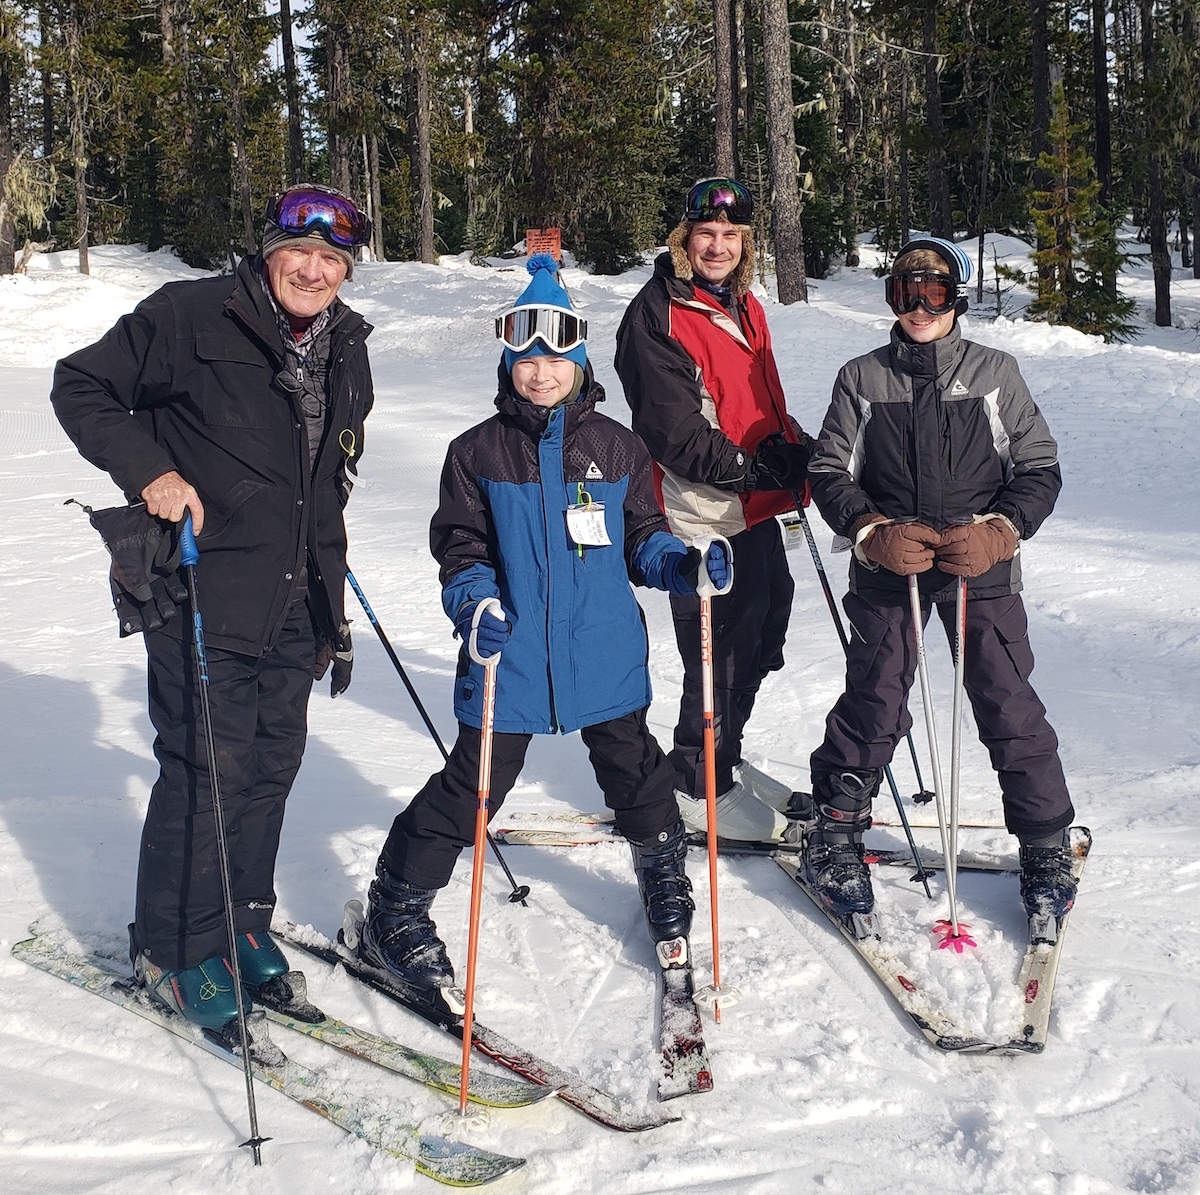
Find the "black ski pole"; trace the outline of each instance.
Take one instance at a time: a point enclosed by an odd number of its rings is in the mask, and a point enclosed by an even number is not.
[[[381,643],[399,675],[431,736],[442,755],[444,761],[448,760],[449,753],[381,625],[362,589],[351,571],[347,569],[346,578],[359,600]],[[527,908],[526,899],[531,891],[528,885],[518,885],[498,843],[489,831],[487,837],[497,859],[512,888],[509,898],[510,903],[518,903]]]
[[[192,614],[194,647],[199,683],[201,718],[206,750],[216,834],[216,840],[231,968],[236,998],[238,1031],[244,1071],[251,1136],[242,1146],[251,1146],[255,1165],[261,1166],[261,1145],[268,1139],[259,1135],[251,1058],[251,1041],[246,1021],[235,925],[226,833],[209,696],[209,677],[196,575],[199,554],[192,528],[190,511],[186,511],[180,528],[181,556]]]
[[[803,506],[801,495],[796,490],[791,493],[828,607],[830,611],[844,654],[848,655],[850,644],[839,613],[826,570]],[[928,883],[929,873],[921,860],[890,764],[885,766],[884,773],[893,797],[917,871],[912,878],[914,882],[921,882],[928,898],[933,899]],[[910,731],[908,739],[915,763],[916,756]],[[921,783],[918,769],[918,783]]]

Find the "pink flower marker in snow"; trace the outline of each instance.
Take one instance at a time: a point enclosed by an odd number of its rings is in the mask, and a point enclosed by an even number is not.
[[[935,937],[940,937],[938,944],[939,949],[953,948],[960,955],[966,947],[977,947],[975,940],[965,931],[969,930],[969,925],[959,922],[957,928],[957,934],[954,925],[949,921],[944,919],[936,922],[932,931]]]

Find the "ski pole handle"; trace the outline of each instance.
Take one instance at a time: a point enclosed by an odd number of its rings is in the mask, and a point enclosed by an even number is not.
[[[199,553],[193,529],[191,510],[185,509],[184,515],[179,525],[179,529],[181,553],[181,565],[185,567],[192,567],[198,563]]]
[[[692,544],[701,554],[701,566],[698,572],[696,592],[702,599],[725,595],[732,589],[734,576],[733,569],[733,553],[730,543],[725,537],[717,535],[705,535],[695,539]],[[708,572],[708,561],[711,547],[718,543],[722,546],[726,555],[728,571],[728,578],[724,586],[717,587]]]
[[[478,628],[484,614],[490,612],[501,622],[505,621],[503,609],[500,600],[494,596],[479,601],[473,613],[471,630],[468,643],[468,652],[472,660],[485,668],[496,667],[500,661],[501,651],[489,656],[481,655],[478,646]]]

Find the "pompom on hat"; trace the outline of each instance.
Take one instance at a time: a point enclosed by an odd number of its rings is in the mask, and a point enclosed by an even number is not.
[[[512,308],[497,320],[497,334],[503,339],[506,316],[521,308],[559,310],[575,319],[575,313],[568,294],[559,279],[559,265],[550,254],[536,254],[529,258],[526,267],[532,279]],[[539,332],[529,345],[519,350],[506,346],[503,355],[506,368],[510,371],[517,361],[530,356],[541,355],[560,357],[572,361],[583,371],[587,362],[586,344],[582,341],[568,349],[554,348]],[[586,323],[581,321],[581,337],[586,335]]]

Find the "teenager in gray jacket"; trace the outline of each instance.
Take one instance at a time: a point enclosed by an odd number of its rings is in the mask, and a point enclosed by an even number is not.
[[[1074,815],[1058,753],[1057,739],[1029,679],[1033,665],[1020,589],[1019,549],[1051,512],[1062,484],[1055,442],[1011,355],[964,340],[955,317],[966,309],[961,290],[970,274],[970,260],[950,242],[925,237],[905,244],[886,283],[887,300],[897,319],[888,344],[843,366],[809,466],[813,497],[827,523],[854,548],[845,610],[852,624],[845,691],[828,715],[824,740],[810,758],[817,820],[806,841],[802,871],[807,885],[839,916],[873,911],[873,894],[861,843],[884,768],[912,722],[906,701],[917,669],[907,579],[917,574],[925,618],[933,606],[953,639],[956,577],[968,577],[965,688],[1001,787],[1007,828],[1021,841],[1022,895],[1028,912],[1064,916],[1075,896],[1064,835]]]

